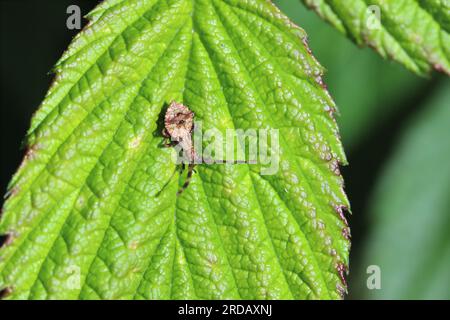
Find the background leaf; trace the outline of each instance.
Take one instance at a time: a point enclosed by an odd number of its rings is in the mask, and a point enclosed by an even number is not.
[[[450,181],[450,147],[448,140],[450,129],[448,122],[450,118],[450,81],[442,84],[439,92],[421,113],[416,116],[398,145],[398,149],[387,166],[376,188],[372,203],[370,224],[374,227],[366,242],[363,258],[358,268],[352,269],[354,281],[352,294],[361,298],[404,299],[450,299],[450,273],[448,268],[450,260],[450,237],[448,231],[450,227],[450,203],[449,199]],[[370,265],[377,265],[381,268],[382,290],[366,290],[366,268]]]
[[[0,232],[10,235],[0,254],[0,287],[12,288],[12,298],[340,298],[344,289],[342,278],[348,263],[348,230],[341,212],[348,205],[337,166],[345,159],[332,116],[334,103],[322,86],[321,68],[302,42],[306,33],[293,25],[267,1],[189,1],[106,1],[90,14],[91,24],[74,41],[57,65],[55,82],[33,120],[28,136],[29,149],[23,164],[11,183],[0,226]],[[188,190],[177,199],[178,181],[174,180],[158,195],[175,168],[170,160],[173,150],[160,148],[157,123],[165,104],[173,100],[182,101],[193,110],[206,128],[250,128],[273,127],[281,129],[281,159],[279,172],[273,176],[260,176],[258,168],[246,166],[200,166]]]
[[[355,47],[346,37],[340,37],[337,30],[326,24],[313,12],[306,9],[299,1],[283,0],[276,0],[275,2],[283,12],[289,13],[289,17],[296,23],[302,26],[308,34],[308,42],[317,58],[327,69],[325,77],[329,90],[336,102],[339,112],[337,119],[344,144],[348,153],[363,144],[373,132],[380,129],[380,124],[387,122],[398,112],[407,108],[412,103],[418,100],[419,96],[428,93],[430,84],[425,79],[413,76],[411,72],[396,63],[385,61],[368,48],[362,49]],[[406,99],[412,101],[405,103]]]
[[[389,58],[401,63],[414,72],[423,75],[433,69],[450,74],[450,2],[446,0],[441,1],[435,0],[431,1],[427,0],[413,1],[409,0],[389,1],[379,0],[375,1],[353,0],[343,2],[338,0],[303,0],[304,4],[318,13],[318,15],[360,45],[367,45],[377,51],[381,56]],[[375,5],[379,10],[381,23],[374,23],[373,9]]]

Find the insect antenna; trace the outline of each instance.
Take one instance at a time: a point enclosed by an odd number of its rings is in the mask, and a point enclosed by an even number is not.
[[[155,197],[159,197],[163,190],[169,185],[172,180],[174,176],[177,171],[177,169],[176,167],[172,174],[168,180],[163,186],[155,195]]]
[[[231,160],[233,161],[225,160],[219,160],[206,157],[203,156],[202,159],[202,163],[212,164],[216,163],[233,164],[257,164],[259,163],[255,160]],[[219,161],[221,162],[218,162]]]

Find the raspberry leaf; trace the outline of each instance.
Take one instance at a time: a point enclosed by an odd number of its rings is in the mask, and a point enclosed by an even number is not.
[[[12,299],[221,299],[225,298],[264,299],[319,299],[340,298],[345,290],[344,274],[348,264],[349,233],[342,211],[348,206],[338,165],[346,162],[333,116],[334,104],[321,80],[322,69],[306,47],[304,30],[294,25],[269,1],[205,0],[112,0],[104,2],[89,14],[90,23],[76,38],[55,67],[55,81],[34,118],[27,136],[28,151],[19,170],[11,181],[0,225],[0,233],[8,236],[0,254],[0,285]],[[258,165],[199,164],[188,188],[177,198],[177,192],[185,177],[173,161],[174,149],[162,147],[161,129],[158,124],[164,113],[164,106],[175,100],[189,107],[205,129],[214,128],[222,132],[228,129],[273,128],[279,130],[279,169],[273,175],[262,175]]]

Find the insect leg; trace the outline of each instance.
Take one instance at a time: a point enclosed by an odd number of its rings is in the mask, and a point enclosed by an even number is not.
[[[167,141],[163,142],[162,146],[163,145],[164,147],[168,147],[167,148],[176,146],[179,142],[177,141],[173,141],[169,140],[167,143]]]
[[[177,192],[177,196],[179,196],[188,186],[192,177],[194,169],[195,164],[192,164],[192,163],[188,165],[188,170],[187,177],[183,185],[179,191]]]

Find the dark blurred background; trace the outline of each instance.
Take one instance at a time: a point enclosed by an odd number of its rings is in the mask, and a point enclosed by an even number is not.
[[[352,246],[349,280],[349,298],[380,298],[395,299],[450,298],[450,177],[449,173],[450,161],[450,112],[450,82],[445,76],[436,74],[427,79],[418,77],[397,64],[383,59],[369,49],[360,49],[295,0],[273,1],[296,23],[307,31],[313,52],[327,70],[326,83],[340,110],[338,120],[350,165],[342,169],[353,213],[349,218],[352,230]],[[51,69],[78,31],[66,29],[67,7],[72,4],[78,4],[85,15],[99,2],[91,0],[11,1],[0,0],[1,26],[0,30],[1,102],[1,155],[0,188],[4,194],[8,182],[20,163],[23,153],[21,142],[29,126],[31,117],[41,102],[52,80]],[[366,283],[368,275],[366,270],[369,265],[379,266],[381,271],[381,290],[368,290]],[[416,135],[420,137],[429,135],[429,140],[422,141],[423,148],[415,148],[415,141],[409,142]],[[429,161],[437,161],[434,153],[439,153],[438,163],[431,165]],[[430,159],[423,159],[426,148]],[[431,229],[423,229],[428,224]],[[424,195],[423,190],[431,191]]]

